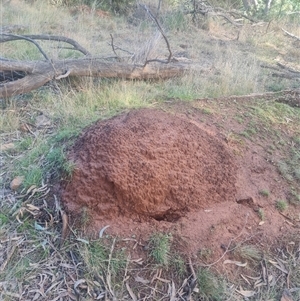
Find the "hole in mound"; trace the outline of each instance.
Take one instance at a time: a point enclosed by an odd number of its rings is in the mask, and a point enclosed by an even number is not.
[[[85,130],[75,143],[68,156],[75,166],[71,180],[63,185],[62,198],[69,212],[75,215],[79,215],[83,208],[87,208],[91,221],[98,220],[111,220],[125,218],[142,222],[151,219],[161,221],[176,222],[189,211],[208,207],[213,204],[235,199],[236,167],[234,161],[225,144],[213,135],[202,129],[199,125],[159,110],[149,109],[141,109],[132,111],[105,121],[100,121]]]
[[[158,221],[165,221],[173,223],[177,221],[183,216],[185,212],[184,211],[180,212],[174,212],[174,211],[170,209],[165,212],[160,214],[156,214],[150,217]]]

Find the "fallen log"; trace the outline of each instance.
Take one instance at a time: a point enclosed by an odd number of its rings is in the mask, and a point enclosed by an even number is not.
[[[165,41],[169,54],[167,59],[149,58],[146,56],[143,63],[128,60],[124,62],[116,53],[116,48],[113,43],[113,38],[111,35],[112,43],[112,48],[116,56],[113,60],[108,60],[92,57],[90,52],[85,49],[75,41],[69,38],[61,36],[43,35],[17,35],[5,33],[0,33],[0,43],[18,40],[24,40],[35,45],[43,56],[43,60],[35,61],[17,61],[0,57],[0,98],[4,98],[29,92],[42,86],[52,80],[57,80],[71,76],[87,76],[107,78],[116,78],[136,80],[152,80],[172,78],[181,75],[192,66],[189,63],[183,62],[173,57],[169,42],[163,30],[155,16],[154,16],[145,5],[143,7],[155,23],[161,35]],[[71,44],[73,50],[78,51],[85,56],[77,59],[63,59],[51,60],[36,40],[54,41],[68,44],[68,50]],[[139,57],[135,53],[132,57]]]
[[[87,76],[107,78],[136,79],[134,80],[166,79],[182,75],[187,70],[190,68],[190,64],[177,62],[171,62],[167,64],[163,64],[155,62],[147,64],[146,66],[136,65],[118,62],[105,62],[92,58],[77,59],[59,60],[50,62],[46,61],[28,61],[24,62],[8,61],[0,61],[0,72],[9,71],[15,71],[27,74],[22,78],[0,84],[0,97],[4,98],[29,92],[42,86],[52,80],[58,80],[70,76]]]

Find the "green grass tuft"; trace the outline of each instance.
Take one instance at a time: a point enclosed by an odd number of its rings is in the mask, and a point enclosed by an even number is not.
[[[211,272],[209,270],[202,268],[200,268],[197,272],[197,280],[199,291],[198,296],[199,294],[199,299],[205,301],[219,301],[223,300],[225,291],[224,283],[217,277]]]
[[[258,211],[258,215],[261,221],[264,221],[265,219],[265,213],[263,209],[261,208],[259,208]]]
[[[169,234],[160,233],[156,233],[151,236],[149,241],[150,249],[150,255],[157,264],[165,266],[168,266],[169,264],[170,249],[172,236]]]
[[[278,210],[278,211],[282,212],[286,210],[288,207],[288,203],[284,200],[277,200],[275,205]]]
[[[234,254],[245,260],[260,261],[262,257],[262,253],[258,248],[253,245],[241,245],[234,250]]]
[[[186,274],[187,270],[186,268],[186,264],[184,258],[179,254],[177,253],[172,255],[172,259],[170,263],[171,267],[174,271],[174,274],[178,276],[176,277],[183,278]]]
[[[300,206],[300,194],[298,193],[297,193],[293,188],[289,194],[289,196],[288,201],[294,205],[298,206],[299,204]]]
[[[103,276],[109,271],[113,277],[117,277],[120,272],[124,271],[127,261],[126,255],[124,249],[116,249],[112,250],[101,240],[96,240],[82,245],[79,250],[80,254],[84,261],[86,266],[85,270],[87,274],[92,275],[98,275]]]
[[[261,195],[265,197],[269,197],[270,196],[270,192],[266,189],[262,189],[264,190],[260,190],[259,193]]]

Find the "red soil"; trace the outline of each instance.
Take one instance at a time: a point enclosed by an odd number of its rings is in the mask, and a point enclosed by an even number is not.
[[[213,204],[228,201],[234,201],[236,192],[235,186],[236,180],[236,166],[230,154],[223,143],[194,124],[158,110],[149,110],[145,109],[128,113],[104,122],[98,122],[86,131],[76,143],[70,158],[77,165],[72,180],[66,188],[64,197],[70,211],[77,212],[86,207],[93,216],[114,219],[124,216],[137,221],[144,221],[153,218],[157,220],[175,221],[184,215],[188,211],[207,207]]]
[[[89,215],[89,230],[97,234],[104,226],[109,225],[108,233],[125,237],[134,235],[142,240],[147,239],[148,235],[155,231],[170,231],[184,242],[182,248],[186,253],[195,253],[207,246],[215,251],[216,257],[223,253],[222,247],[228,244],[229,240],[242,234],[250,239],[255,236],[273,239],[282,231],[288,230],[290,226],[275,208],[273,197],[265,198],[258,192],[267,188],[277,198],[285,197],[286,187],[275,167],[264,158],[264,152],[261,146],[246,145],[242,146],[234,140],[226,139],[214,125],[214,120],[208,119],[204,122],[199,122],[199,110],[188,116],[183,115],[180,107],[181,113],[166,113],[161,110],[147,109],[135,110],[105,121],[100,121],[85,130],[76,142],[69,154],[69,158],[76,166],[71,181],[65,184],[62,194],[62,198],[67,209],[73,216],[82,216],[83,211]],[[261,207],[267,215],[264,225],[259,225],[260,221],[257,211]],[[230,123],[231,130],[240,125]]]

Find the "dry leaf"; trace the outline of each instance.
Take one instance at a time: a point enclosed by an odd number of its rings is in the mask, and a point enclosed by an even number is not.
[[[261,279],[261,276],[256,277],[248,276],[249,275],[245,275],[243,276],[253,280],[257,280]]]
[[[6,144],[1,144],[0,147],[0,151],[4,151],[12,149],[16,148],[15,147],[14,143],[8,143]]]
[[[278,269],[285,273],[286,274],[288,274],[288,272],[285,268],[282,263],[273,261],[271,260],[268,261]]]
[[[76,240],[83,243],[88,244],[89,244],[89,241],[81,238],[77,238]]]
[[[261,280],[255,282],[254,287],[255,288],[262,287],[260,286],[265,286],[268,284],[265,282],[261,279]]]
[[[141,283],[146,284],[150,283],[150,281],[141,277],[137,276],[136,275],[135,280],[136,282],[140,282]]]
[[[137,301],[137,297],[136,296],[133,292],[128,283],[129,282],[126,282],[126,286],[127,290],[133,301]]]
[[[34,189],[38,187],[35,185],[31,185],[26,192],[26,196],[27,195]]]
[[[101,229],[99,233],[99,238],[102,238],[105,230],[111,226],[109,225],[107,225]]]
[[[169,283],[172,281],[158,277],[156,277],[156,279],[164,283]]]
[[[27,204],[26,207],[30,210],[34,211],[35,210],[39,211],[41,209],[31,204]]]
[[[247,291],[243,290],[240,286],[240,290],[236,290],[238,293],[245,297],[251,297],[255,295],[257,293],[254,291]]]
[[[265,222],[266,221],[261,221],[261,223],[260,221],[258,225],[260,226],[264,224]]]
[[[138,264],[141,265],[143,264],[143,260],[144,259],[141,258],[132,260],[130,261]]]
[[[237,261],[227,260],[226,260],[222,263],[225,264],[234,264],[241,267],[245,267],[247,265],[246,261],[245,263],[242,263]]]
[[[170,296],[170,301],[176,301],[176,290],[174,282],[172,281],[171,289]]]
[[[86,283],[86,280],[84,279],[81,279],[77,280],[74,284],[74,291],[79,295],[80,295],[80,291],[79,290],[77,287],[84,283]]]
[[[244,277],[242,273],[240,276],[250,285],[251,284],[245,276]]]

